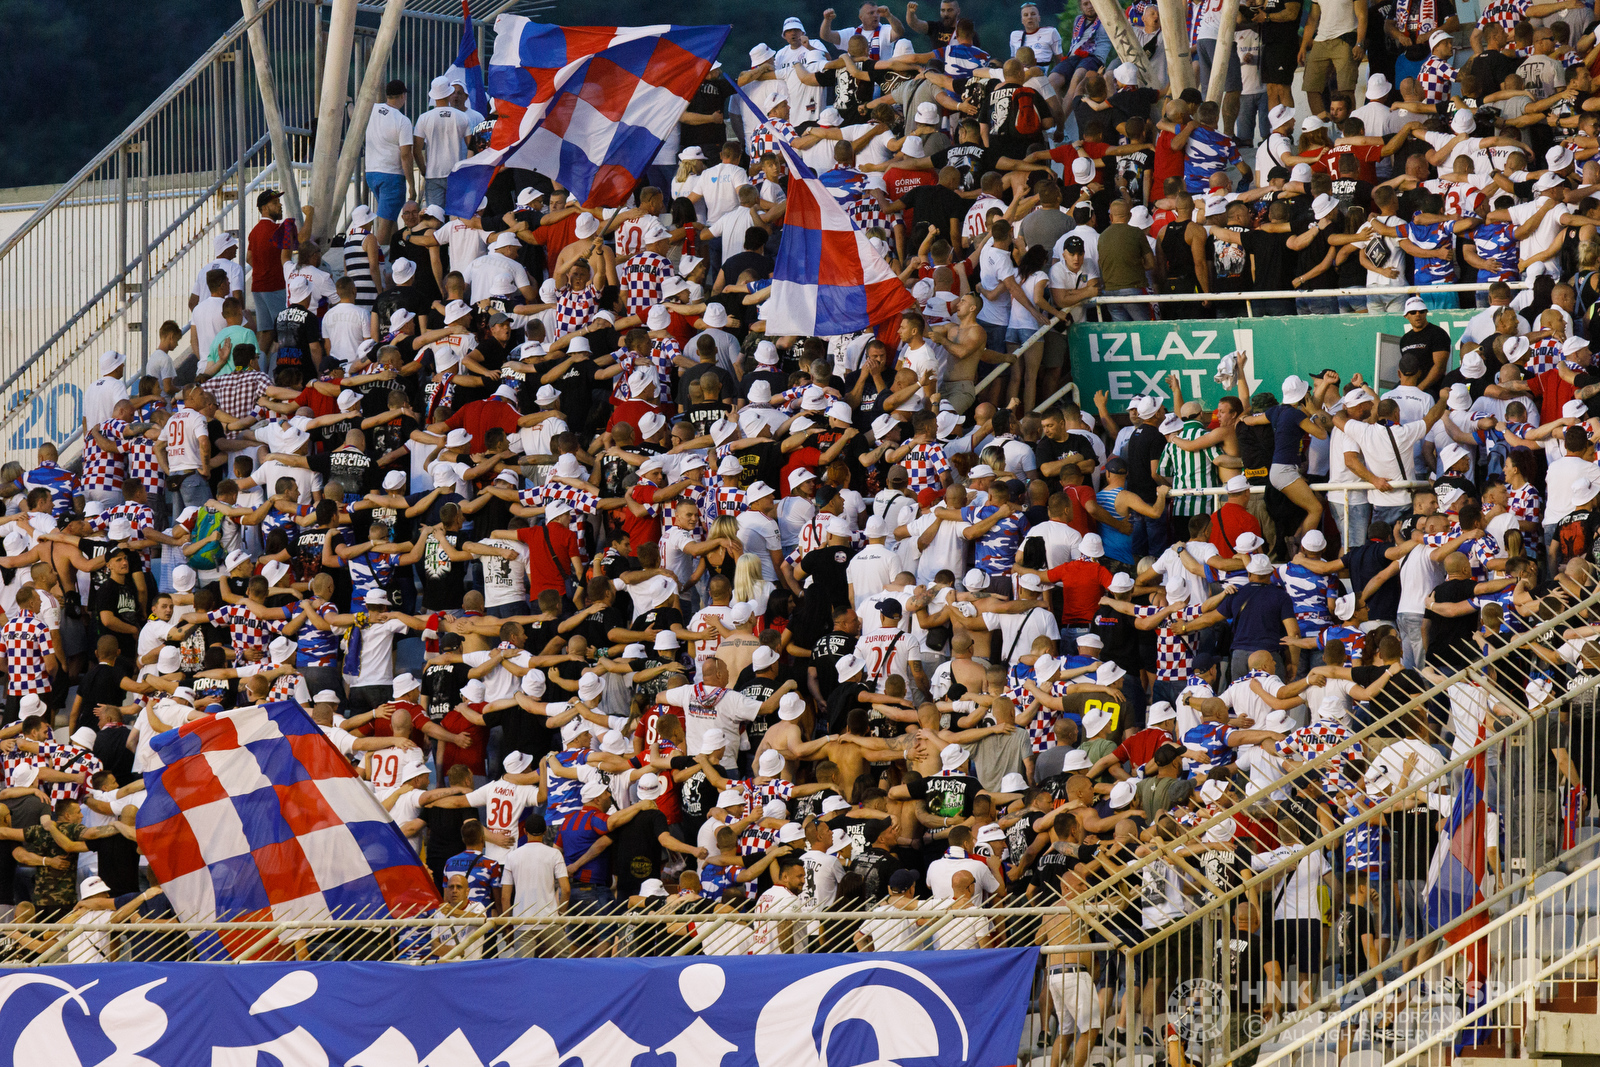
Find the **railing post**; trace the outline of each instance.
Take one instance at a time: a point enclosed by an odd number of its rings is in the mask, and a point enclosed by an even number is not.
[[[224,118],[226,105],[225,101],[224,82],[227,53],[218,55],[213,64],[212,91],[212,124],[214,184],[220,183],[227,168],[225,160],[225,131]]]
[[[118,245],[117,272],[122,282],[119,286],[117,298],[119,306],[127,297],[126,276],[128,268],[128,204],[129,182],[127,153],[129,147],[125,144],[118,148],[116,155],[116,166],[118,189],[117,225]]]
[[[235,180],[237,191],[237,235],[238,249],[236,254],[241,264],[247,263],[245,243],[245,228],[246,162],[249,148],[246,135],[247,80],[245,66],[245,52],[242,38],[239,46],[231,54],[235,69],[235,131],[238,159]],[[244,284],[248,289],[248,279]]]
[[[141,322],[140,339],[141,369],[147,365],[150,334],[150,290],[151,280],[150,257],[150,147],[148,138],[142,138],[139,143],[140,161],[141,252],[140,261],[141,278],[140,287],[140,316]]]

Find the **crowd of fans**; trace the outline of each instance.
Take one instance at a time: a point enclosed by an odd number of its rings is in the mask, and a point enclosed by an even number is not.
[[[1593,713],[1549,716],[1547,702],[1600,661],[1592,626],[1498,655],[1510,639],[1588,595],[1600,517],[1600,382],[1586,338],[1596,290],[1586,33],[1562,32],[1574,4],[1497,4],[1471,34],[1472,60],[1453,68],[1454,5],[1436,0],[1390,18],[1314,4],[1302,38],[1297,2],[1246,7],[1223,109],[1145,85],[1088,14],[1065,43],[1027,4],[1008,59],[995,68],[953,1],[931,23],[866,5],[854,31],[784,23],[784,49],[757,47],[739,80],[770,120],[752,124],[715,69],[631,207],[584,210],[542,176],[505,171],[478,216],[446,218],[440,182],[482,129],[443,77],[413,129],[400,82],[367,130],[370,190],[328,263],[266,190],[244,253],[225,235],[137,382],[114,351],[86,395],[81,471],[42,445],[34,469],[0,469],[6,691],[0,889],[16,917],[90,922],[171,916],[132,830],[155,734],[219,710],[289,699],[303,705],[413,843],[461,923],[396,938],[397,959],[692,950],[712,954],[1139,943],[1292,856],[1286,875],[1229,908],[1233,974],[1264,977],[1251,1011],[1275,1016],[1429,933],[1423,890],[1453,779],[1411,789],[1502,726],[1531,716],[1533,760],[1490,758],[1491,849],[1545,864],[1570,843],[1594,792]],[[1245,355],[1221,360],[1215,406],[1186,395],[1179,377],[1125,405],[1067,391],[1066,334],[1037,328],[1099,295],[1308,290],[1299,310],[1404,311],[1396,387],[1327,369],[1252,388]],[[782,231],[785,164],[772,139],[790,140],[895,264],[918,304],[884,328],[844,337],[767,337],[760,316]],[[1171,937],[1124,975],[1118,950],[1052,950],[1046,961],[1062,1056],[1082,1067],[1121,990],[1152,1008],[1218,946]],[[1457,297],[1347,298],[1332,289],[1462,279],[1493,281],[1458,345],[1428,315]],[[1051,903],[1118,885],[1106,917],[941,918],[953,906]],[[526,922],[504,936],[473,936],[481,918],[660,912],[672,915],[666,949],[631,926]],[[1213,6],[1197,6],[1191,33],[1203,85],[1216,40]],[[1293,142],[1297,40],[1314,109]],[[1498,658],[1415,711],[1406,702],[1492,653]],[[108,958],[113,941],[82,934],[64,948],[73,959]],[[55,939],[11,934],[13,959],[60,951]],[[1160,71],[1155,4],[1131,12]],[[1186,829],[1245,805],[1197,841]],[[305,953],[337,953],[332,937],[295,943]],[[1456,997],[1453,973],[1418,992]],[[1354,107],[1356,65],[1375,69]],[[1345,826],[1334,848],[1306,845]],[[1251,313],[1294,311],[1271,297]]]

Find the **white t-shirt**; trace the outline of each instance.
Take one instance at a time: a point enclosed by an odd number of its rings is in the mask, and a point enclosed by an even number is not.
[[[1273,920],[1304,919],[1321,919],[1319,887],[1330,868],[1321,849],[1308,849],[1303,843],[1292,846],[1283,846],[1268,852],[1256,855],[1251,861],[1252,869],[1259,872],[1273,867],[1293,855],[1301,855],[1298,863],[1277,896],[1277,904],[1273,916]]]
[[[484,811],[483,825],[486,830],[509,835],[515,842],[524,809],[538,805],[538,791],[535,786],[512,784],[500,778],[487,783],[465,795],[468,804]],[[491,859],[502,861],[514,850],[486,841],[484,845],[485,855]]]
[[[1400,568],[1401,592],[1398,608],[1399,613],[1421,615],[1425,613],[1427,597],[1444,578],[1444,564],[1432,561],[1434,546],[1420,544],[1403,557]]]
[[[1241,680],[1233,683],[1219,695],[1219,699],[1237,716],[1249,719],[1258,729],[1272,709],[1251,690],[1251,680]],[[1255,679],[1269,695],[1276,696],[1284,683],[1276,677]]]
[[[302,505],[311,505],[313,494],[322,490],[323,482],[322,476],[305,468],[287,466],[275,461],[268,461],[259,466],[253,476],[256,483],[269,491],[273,491],[279,479],[286,477],[296,481],[298,489],[298,503]],[[169,460],[171,455],[169,443]],[[169,420],[169,426],[173,420]]]
[[[993,290],[1007,279],[1018,279],[1018,273],[1012,260],[1010,251],[997,248],[991,244],[985,246],[980,255],[980,286],[986,290]],[[985,296],[978,318],[982,324],[1005,326],[1009,323],[1012,300],[1008,290],[991,299]]]
[[[522,679],[498,664],[490,673],[482,678],[485,684],[485,702],[490,703],[511,698],[521,689]],[[488,661],[493,650],[462,653],[462,660],[471,668],[479,667]],[[527,652],[519,651],[506,659],[522,668],[528,667],[531,658]]]
[[[999,640],[998,649],[991,645],[991,659],[995,662],[1009,654],[1009,661],[1015,663],[1020,657],[1030,653],[1037,638],[1042,635],[1058,641],[1060,637],[1059,627],[1055,615],[1041,603],[1039,607],[1023,613],[1005,614],[987,612],[983,614],[984,624]]]
[[[1067,523],[1051,520],[1030,529],[1023,541],[1032,538],[1042,540],[1045,546],[1046,570],[1051,569],[1068,561],[1072,558],[1082,538],[1081,534]]]
[[[1549,464],[1546,476],[1547,495],[1544,517],[1547,524],[1559,523],[1574,511],[1575,503],[1572,497],[1572,487],[1579,478],[1600,479],[1600,465],[1576,456],[1564,455]]]
[[[457,162],[466,157],[466,139],[471,133],[472,123],[467,114],[450,107],[437,107],[421,115],[415,125],[414,136],[423,140],[426,153],[425,177],[431,179],[446,178]]]
[[[1559,204],[1545,214],[1539,225],[1530,236],[1520,242],[1519,253],[1521,258],[1528,259],[1549,249],[1564,231],[1560,220],[1564,212]],[[1514,205],[1507,213],[1516,227],[1524,225],[1538,213],[1547,197],[1542,195],[1531,203]],[[1542,268],[1553,264],[1541,264]]]
[[[476,303],[489,298],[509,295],[531,285],[529,275],[520,262],[497,252],[492,255],[483,255],[472,261],[465,273],[465,279],[469,284],[471,302]]]
[[[736,164],[718,163],[706,168],[698,178],[698,192],[704,198],[707,220],[713,224],[724,215],[739,206],[737,190],[742,185],[750,183],[746,172]]]
[[[390,747],[367,753],[368,782],[371,788],[380,796],[385,795],[399,785],[401,768],[405,764],[408,750],[398,747]]]
[[[1041,322],[1027,306],[1012,300],[1007,327],[1031,332],[1037,329]],[[1049,275],[1042,271],[1038,271],[1024,279],[1019,279],[1019,285],[1030,300],[1035,300],[1037,283],[1044,282],[1047,290],[1044,296],[1049,297],[1048,289],[1050,281]]]
[[[568,881],[565,859],[561,851],[541,842],[530,842],[511,851],[502,861],[503,868],[502,885],[515,887],[511,916],[555,915],[559,901],[559,885]]]
[[[802,910],[800,898],[782,885],[773,885],[760,895],[755,908],[755,914],[777,916]],[[779,935],[780,922],[774,921],[761,921],[752,924],[752,936],[747,954],[755,955],[779,953],[783,951]]]
[[[523,602],[528,600],[527,568],[529,557],[528,547],[520,541],[495,539],[483,541],[485,545],[516,550],[517,557],[510,560],[488,555],[479,557],[483,575],[485,607],[494,607]]]
[[[322,322],[322,335],[333,358],[348,366],[357,357],[359,345],[368,338],[371,312],[354,303],[340,303],[331,308],[324,316]]]
[[[1042,26],[1038,31],[1029,34],[1020,29],[1010,31],[1010,47],[1011,55],[1014,59],[1021,48],[1028,47],[1034,51],[1037,65],[1047,70],[1052,66],[1052,61],[1064,55],[1064,46],[1058,29],[1053,26]]]
[[[872,684],[876,693],[886,692],[888,678],[899,675],[910,690],[912,683],[908,664],[914,656],[919,658],[924,649],[920,640],[911,634],[896,628],[879,628],[864,634],[858,639],[855,654],[864,658],[866,664],[864,680]]]
[[[191,323],[195,330],[200,353],[209,353],[216,337],[227,325],[222,313],[223,297],[207,296],[198,303],[191,314]]]
[[[971,545],[960,535],[968,524],[960,521],[945,521],[940,526],[932,540],[916,560],[915,572],[920,583],[929,584],[940,570],[949,570],[958,575],[966,573]],[[921,534],[938,520],[931,512],[916,519],[908,526],[908,538],[901,544],[911,544],[913,552]]]
[[[228,292],[242,292],[244,287],[243,267],[236,258],[217,258],[209,262],[198,273],[190,294],[203,300],[210,296],[209,290],[206,284],[206,276],[210,271],[220,269],[228,274]]]
[[[162,429],[162,437],[165,442],[169,472],[174,474],[190,471],[198,471],[201,464],[200,439],[208,436],[207,423],[203,415],[193,409],[185,407],[177,410]]]
[[[778,575],[769,553],[781,550],[781,539],[776,521],[758,512],[746,510],[737,516],[742,550],[756,554],[761,563],[763,580],[776,581]]]
[[[437,228],[433,235],[436,241],[448,248],[451,269],[465,272],[470,264],[487,253],[487,245],[484,230],[468,226],[462,219],[451,219]]]
[[[355,686],[380,686],[392,684],[394,676],[394,641],[409,632],[407,625],[399,620],[391,619],[362,628],[359,673]]]
[[[415,136],[413,125],[403,112],[386,104],[378,104],[373,107],[366,129],[365,163],[368,173],[402,174],[401,148],[412,146]]]
[[[903,568],[898,554],[884,545],[869,544],[853,557],[846,570],[847,582],[854,595],[854,604],[858,609],[867,601],[878,596]]]
[[[699,751],[705,731],[713,727],[720,727],[728,738],[739,737],[742,724],[755,720],[762,703],[731,689],[723,690],[715,704],[704,704],[696,699],[696,689],[700,687],[707,697],[715,696],[716,691],[707,687],[684,685],[664,691],[657,698],[658,703],[681,708],[685,710],[685,738],[688,751]],[[731,744],[725,747],[724,766],[734,766],[737,748]]]
[[[927,869],[927,883],[931,896],[936,899],[948,899],[953,897],[953,880],[956,875],[964,871],[970,872],[974,879],[974,898],[979,907],[991,895],[999,891],[999,883],[986,863],[967,854],[963,850],[951,847],[943,857],[930,863]]]
[[[1420,420],[1386,428],[1378,423],[1349,422],[1340,435],[1354,444],[1368,470],[1379,477],[1392,481],[1411,480],[1414,463],[1414,447],[1426,434],[1426,423]],[[1374,490],[1364,494],[1374,507],[1404,506],[1410,502],[1410,490],[1394,489],[1388,491]],[[1330,462],[1344,463],[1342,455],[1336,455],[1338,449],[1330,449]]]
[[[664,568],[673,572],[682,588],[688,588],[692,583],[692,579],[698,560],[686,550],[688,545],[695,543],[694,531],[675,526],[664,529],[661,540],[661,564]]]

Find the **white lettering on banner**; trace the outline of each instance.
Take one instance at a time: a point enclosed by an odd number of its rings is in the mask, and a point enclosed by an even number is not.
[[[1121,333],[1109,333],[1105,334],[1090,334],[1091,360],[1095,362],[1128,362],[1128,356],[1116,354],[1128,335]],[[1100,342],[1103,340],[1110,343],[1110,347],[1103,355],[1100,349]]]
[[[1200,340],[1199,346],[1194,348],[1186,357],[1195,360],[1204,359],[1216,360],[1220,358],[1220,354],[1211,352],[1209,347],[1216,337],[1218,331],[1195,331],[1194,336]]]
[[[1169,332],[1164,339],[1157,359],[1166,360],[1171,356],[1180,354],[1185,358],[1192,358],[1190,349],[1176,330]]]
[[[751,1051],[759,1067],[826,1067],[830,1039],[841,1026],[867,1025],[872,1031],[880,1063],[932,1057],[954,1060],[958,1042],[960,1062],[971,1056],[971,1039],[965,1019],[943,989],[918,969],[881,958],[829,968],[787,984],[761,1006],[754,1028]],[[547,1030],[532,1025],[498,1055],[482,1060],[461,1028],[455,1030],[424,1056],[400,1029],[390,1025],[367,1046],[344,1061],[352,1067],[482,1067],[483,1063],[523,1067],[557,1067],[574,1059],[584,1067],[629,1067],[649,1049],[609,1020],[563,1053]],[[39,983],[63,993],[21,1028],[10,1062],[83,1067],[63,1016],[63,1008],[72,1001],[73,1028],[92,1026],[94,1013],[81,995],[99,982],[78,988],[46,974],[16,973],[0,978],[0,1009],[18,989]],[[679,991],[691,1020],[679,1033],[653,1051],[674,1056],[676,1067],[721,1067],[724,1058],[741,1050],[700,1015],[721,997],[727,978],[721,966],[705,963],[687,966],[678,975]],[[166,1011],[144,995],[167,981],[164,977],[122,993],[100,1008],[97,1025],[114,1051],[89,1067],[180,1067],[139,1055],[162,1041],[171,1022]],[[256,1044],[210,1047],[209,1067],[253,1067],[274,1062],[305,1067],[327,1067],[331,1058],[313,1033],[284,1016],[279,1035]],[[257,1017],[313,1001],[318,987],[313,973],[292,970],[255,1001],[248,1014]],[[899,974],[922,988],[915,992],[875,982],[864,971]],[[293,1013],[314,1023],[316,1011]],[[205,1037],[192,1035],[202,1048]],[[204,1062],[190,1054],[189,1063]]]
[[[1108,379],[1110,398],[1114,400],[1129,400],[1134,394],[1131,384],[1131,372],[1109,372]]]
[[[58,383],[45,392],[13,394],[9,408],[14,409],[24,403],[29,404],[29,410],[9,439],[7,447],[13,451],[31,452],[47,441],[60,445],[66,442],[80,427],[83,405],[83,392],[78,385],[67,383]]]
[[[1134,332],[1131,336],[1131,344],[1134,361],[1147,361],[1155,359],[1160,357],[1145,356],[1141,350],[1141,335]]]

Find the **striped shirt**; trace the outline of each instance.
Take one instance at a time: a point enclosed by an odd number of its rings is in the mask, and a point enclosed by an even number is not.
[[[1171,480],[1172,489],[1194,489],[1217,488],[1218,482],[1212,460],[1219,454],[1220,449],[1214,446],[1201,451],[1187,451],[1170,442],[1165,448],[1159,461],[1158,474]],[[1216,505],[1217,497],[1209,495],[1175,497],[1170,501],[1173,515],[1190,516],[1210,513]],[[1197,420],[1186,420],[1178,436],[1186,440],[1193,440],[1204,435],[1207,431]]]

